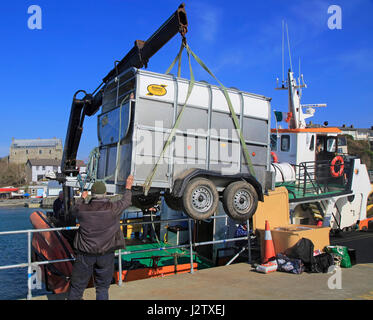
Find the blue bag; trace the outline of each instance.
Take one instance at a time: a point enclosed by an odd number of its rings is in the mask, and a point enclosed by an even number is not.
[[[276,257],[278,268],[277,270],[279,271],[297,274],[301,274],[304,270],[305,269],[304,265],[300,259],[298,259],[290,258],[282,254],[277,254]]]

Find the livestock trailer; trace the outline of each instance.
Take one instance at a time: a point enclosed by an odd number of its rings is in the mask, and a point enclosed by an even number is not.
[[[160,159],[161,153],[187,96],[189,80],[168,75],[130,68],[106,83],[103,89],[101,113],[98,118],[99,155],[96,178],[105,180],[108,192],[116,194],[122,192],[128,174],[134,175],[133,203],[140,208],[153,205],[161,193],[170,207],[183,210],[190,216],[197,219],[204,219],[213,214],[216,210],[219,199],[223,201],[224,208],[231,217],[240,220],[246,220],[255,212],[258,199],[263,201],[263,193],[274,187],[273,174],[270,169],[271,162],[270,151],[270,99],[264,96],[241,91],[235,88],[227,89],[243,135],[251,160],[254,175],[250,174],[249,168],[242,151],[239,132],[235,127],[223,90],[219,87],[203,81],[195,82],[184,112],[173,139]],[[144,195],[144,183],[158,162],[148,195]]]

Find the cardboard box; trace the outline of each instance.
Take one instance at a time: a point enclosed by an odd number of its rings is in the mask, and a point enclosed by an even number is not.
[[[257,209],[252,219],[253,221],[253,230],[265,228],[265,221],[268,220],[271,229],[280,226],[288,225],[290,223],[289,210],[289,201],[288,192],[285,187],[279,187],[272,191],[269,191],[267,195],[264,196],[264,202],[259,201]]]
[[[274,244],[275,252],[276,254],[281,253],[286,254],[288,249],[292,247],[302,238],[306,238],[312,241],[314,245],[314,250],[323,250],[325,246],[330,245],[329,235],[330,227],[320,227],[313,225],[298,225],[295,224],[291,225],[286,225],[282,227],[276,227],[271,230],[272,239]],[[261,250],[261,256],[264,257],[264,229],[257,229],[257,233],[258,231],[260,236]]]

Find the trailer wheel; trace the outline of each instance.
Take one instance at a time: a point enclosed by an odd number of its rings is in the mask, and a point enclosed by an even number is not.
[[[208,218],[213,215],[216,211],[218,206],[219,195],[213,182],[205,178],[195,178],[189,182],[185,189],[183,194],[182,201],[185,213],[190,217],[196,220],[203,220]]]
[[[136,207],[142,210],[151,208],[152,207],[158,203],[160,195],[159,193],[153,193],[147,195],[149,196],[141,195],[132,196],[132,204]]]
[[[168,207],[172,209],[172,210],[181,211],[183,210],[182,198],[178,198],[171,196],[172,195],[168,192],[165,192],[164,194],[164,198],[166,203]]]
[[[223,196],[223,205],[224,209],[228,216],[234,220],[242,221],[246,221],[251,218],[256,211],[258,203],[258,196],[256,191],[254,187],[250,184],[244,181],[238,181],[230,184],[225,188]]]

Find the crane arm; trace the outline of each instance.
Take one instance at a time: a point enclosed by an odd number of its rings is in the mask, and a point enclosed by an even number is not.
[[[188,25],[184,2],[178,8],[156,32],[145,41],[136,40],[134,46],[125,56],[103,79],[104,84],[123,71],[131,67],[141,68],[147,65],[150,58],[159,50],[172,38],[179,32],[184,39]],[[71,108],[62,161],[61,166],[62,175],[60,176],[60,180],[63,180],[63,176],[70,175],[76,176],[79,172],[76,168],[76,161],[77,153],[83,129],[84,117],[94,115],[99,109],[102,104],[102,90],[99,90],[95,95],[89,94],[82,90],[78,90],[74,95]],[[83,93],[86,95],[81,99],[77,98],[77,93]]]

